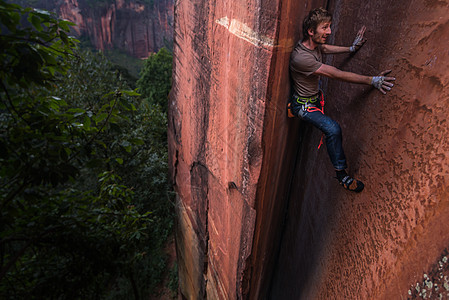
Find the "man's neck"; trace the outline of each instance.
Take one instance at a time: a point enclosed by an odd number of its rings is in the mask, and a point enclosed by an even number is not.
[[[309,39],[303,41],[302,44],[307,48],[311,50],[315,50],[318,46],[318,44],[313,41],[311,37],[307,38]]]

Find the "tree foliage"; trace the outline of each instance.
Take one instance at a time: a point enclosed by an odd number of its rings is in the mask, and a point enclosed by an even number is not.
[[[136,92],[127,90],[127,85],[103,57],[77,50],[75,39],[69,36],[71,23],[46,12],[0,1],[0,189],[0,298],[10,299],[59,298],[70,299],[115,298],[139,298],[149,292],[151,275],[165,266],[158,252],[171,227],[171,211],[166,174],[166,115],[158,106],[142,101]]]
[[[138,92],[151,103],[160,105],[164,111],[167,111],[167,107],[168,97],[171,87],[172,63],[172,54],[165,48],[161,48],[157,53],[153,54],[147,59],[145,61],[143,69],[141,71],[140,78],[137,82]]]

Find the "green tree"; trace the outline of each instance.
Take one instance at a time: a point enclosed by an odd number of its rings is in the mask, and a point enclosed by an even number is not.
[[[121,177],[124,184],[132,189],[133,204],[140,213],[151,211],[151,224],[146,231],[146,236],[140,236],[139,253],[144,253],[133,264],[129,264],[128,269],[129,274],[133,274],[134,281],[141,295],[150,293],[160,281],[166,267],[166,259],[163,250],[167,238],[171,233],[173,222],[173,206],[170,200],[171,194],[167,175],[168,171],[167,158],[167,117],[160,107],[140,98],[131,98],[134,109],[121,112],[121,117],[126,117],[126,122],[122,120],[118,123],[112,121],[111,126],[104,134],[101,140],[103,144],[95,144],[89,151],[111,159],[105,161],[95,156],[91,165],[95,165],[100,170],[112,170]],[[112,85],[121,77],[116,73],[112,73],[113,66],[106,61],[104,57],[87,52],[82,55],[83,59],[74,59],[74,64],[58,90],[58,96],[66,95],[72,101],[80,101],[90,107],[101,101],[101,95],[106,92],[107,87]],[[121,277],[121,288],[113,291],[119,299],[124,298],[131,288],[130,281],[125,278]],[[92,183],[92,169],[84,171],[81,177],[85,180],[77,179],[78,184],[86,186]],[[101,92],[96,90],[103,86],[105,90]],[[86,95],[85,90],[92,91]]]
[[[137,299],[147,293],[150,287],[144,280],[152,270],[153,260],[149,256],[159,250],[150,244],[158,244],[171,227],[168,185],[164,173],[166,169],[165,136],[166,117],[164,113],[139,100],[135,92],[126,90],[126,85],[103,58],[86,53],[76,53],[76,41],[68,35],[71,23],[57,18],[48,12],[26,8],[0,0],[0,144],[0,298],[61,298],[68,299],[118,297],[131,294]]]
[[[165,48],[161,48],[158,53],[152,54],[149,58],[145,60],[144,66],[140,74],[140,78],[137,82],[138,92],[151,103],[160,105],[164,111],[167,111],[168,96],[171,88],[172,64],[172,54]]]

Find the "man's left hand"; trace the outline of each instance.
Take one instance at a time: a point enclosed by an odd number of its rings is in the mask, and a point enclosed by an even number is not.
[[[363,26],[362,27],[358,32],[353,42],[352,46],[350,46],[350,52],[355,52],[359,50],[367,40],[368,39],[364,38],[364,35],[366,28],[367,27]]]
[[[395,85],[390,81],[395,81],[395,77],[386,77],[385,75],[389,74],[392,70],[387,70],[382,72],[377,76],[373,76],[372,79],[371,84],[381,92],[386,95],[386,92],[391,90],[391,88]]]

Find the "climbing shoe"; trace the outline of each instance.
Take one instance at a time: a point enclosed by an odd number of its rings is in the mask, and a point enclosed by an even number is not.
[[[350,191],[357,192],[357,193],[362,191],[364,189],[364,185],[363,182],[360,181],[353,178],[348,175],[347,175],[344,177],[339,181],[342,186],[346,189]]]

